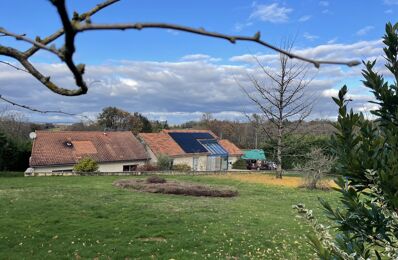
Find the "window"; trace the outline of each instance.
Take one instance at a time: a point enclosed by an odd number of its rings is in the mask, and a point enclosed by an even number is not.
[[[136,171],[137,169],[137,165],[135,164],[133,165],[123,165],[123,172],[129,172]]]

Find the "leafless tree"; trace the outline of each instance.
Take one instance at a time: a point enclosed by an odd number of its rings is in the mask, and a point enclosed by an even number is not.
[[[7,107],[3,107],[0,111],[0,132],[2,132],[10,136],[14,139],[19,140],[24,140],[28,138],[28,135],[30,131],[30,124],[26,122],[26,118],[22,115],[24,114],[14,111]]]
[[[304,180],[303,186],[310,189],[314,189],[323,188],[323,183],[324,175],[330,172],[335,161],[335,158],[325,155],[323,150],[320,148],[313,148],[310,152],[306,154],[306,162],[295,166],[295,169],[303,172],[303,176]]]
[[[253,115],[252,121],[259,129],[263,131],[270,142],[276,146],[276,161],[277,165],[276,178],[282,178],[282,172],[283,166],[282,155],[285,145],[284,141],[286,136],[293,133],[311,113],[314,100],[306,90],[312,79],[309,75],[309,68],[307,63],[292,60],[281,52],[279,56],[278,68],[265,67],[256,56],[253,56],[259,67],[264,79],[257,77],[252,74],[248,74],[251,84],[251,88],[241,87],[249,98],[259,109],[260,113]],[[291,50],[293,43],[288,40],[284,45],[285,49]]]
[[[75,40],[79,33],[90,31],[107,30],[140,30],[150,28],[165,29],[169,29],[191,33],[209,37],[217,38],[226,40],[232,43],[239,41],[246,41],[255,43],[283,54],[287,58],[296,59],[311,63],[318,68],[322,64],[337,64],[351,66],[359,65],[359,61],[339,61],[317,60],[311,59],[297,55],[286,50],[276,47],[261,39],[260,31],[251,36],[230,35],[208,31],[203,28],[194,28],[180,25],[165,23],[143,23],[139,22],[133,23],[118,23],[120,24],[109,23],[101,24],[92,22],[92,17],[101,10],[119,1],[120,0],[107,0],[99,4],[89,11],[80,14],[75,11],[71,17],[66,9],[65,0],[49,0],[56,9],[62,23],[62,28],[50,35],[44,38],[38,36],[34,39],[29,37],[22,33],[16,33],[4,28],[0,27],[0,56],[3,56],[14,59],[22,66],[21,68],[13,64],[6,61],[0,61],[1,65],[8,65],[16,69],[28,72],[50,90],[58,94],[68,96],[75,96],[85,94],[88,90],[88,86],[83,76],[85,71],[85,64],[75,64],[73,57],[76,50],[75,45]],[[44,50],[54,55],[67,65],[75,80],[76,89],[67,88],[61,87],[52,81],[51,77],[42,74],[29,59],[40,50]],[[21,50],[8,46],[1,45],[1,37],[11,37],[32,45],[28,50]],[[53,42],[64,35],[64,44],[60,47],[55,46]]]

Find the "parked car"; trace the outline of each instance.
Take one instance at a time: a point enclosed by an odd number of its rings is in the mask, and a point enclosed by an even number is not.
[[[250,170],[276,170],[277,166],[275,162],[269,161],[261,161],[251,160],[247,160],[247,169]]]
[[[267,161],[266,163],[265,161],[265,166],[266,170],[275,170],[277,169],[277,165],[276,163],[271,161]]]

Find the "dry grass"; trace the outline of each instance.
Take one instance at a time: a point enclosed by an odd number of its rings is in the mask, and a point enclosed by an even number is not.
[[[154,178],[150,177],[145,181],[140,179],[124,179],[115,181],[113,185],[120,188],[129,189],[145,192],[156,193],[170,194],[179,195],[200,196],[215,197],[233,197],[238,195],[238,191],[224,187],[214,187],[207,185],[202,185],[184,182],[175,181],[153,182]]]
[[[251,174],[239,174],[231,173],[233,174],[221,175],[216,175],[210,176],[214,178],[227,179],[237,180],[244,182],[264,184],[267,185],[272,185],[290,187],[302,187],[303,183],[303,179],[300,177],[285,176],[283,179],[276,179],[275,176],[270,175],[266,174],[255,173]],[[336,186],[333,180],[328,180],[330,181],[325,180],[325,186],[332,187]]]

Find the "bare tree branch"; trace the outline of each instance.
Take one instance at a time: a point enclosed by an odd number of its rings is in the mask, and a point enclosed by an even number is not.
[[[0,28],[0,36],[8,36],[32,44],[32,47],[24,52],[18,50],[10,47],[0,45],[0,55],[8,56],[15,59],[31,74],[50,90],[60,95],[71,96],[81,95],[87,93],[88,89],[87,85],[83,77],[85,70],[85,64],[80,64],[76,65],[73,60],[73,56],[75,52],[75,38],[77,34],[85,31],[100,30],[127,30],[131,29],[138,30],[149,28],[165,29],[169,29],[191,33],[209,37],[217,38],[227,40],[232,43],[239,41],[246,41],[256,43],[265,47],[273,50],[282,54],[290,59],[297,59],[312,64],[318,68],[323,64],[327,64],[355,66],[361,63],[358,61],[340,61],[320,60],[312,59],[298,55],[282,48],[279,48],[261,39],[260,31],[251,36],[230,35],[216,32],[211,32],[204,29],[166,23],[132,23],[110,24],[91,24],[91,16],[103,9],[120,0],[108,0],[98,5],[92,9],[80,15],[74,12],[72,19],[70,19],[65,6],[65,0],[50,0],[56,8],[61,19],[63,27],[44,39],[38,37],[34,40],[25,36],[24,34],[17,34],[9,31],[4,28]],[[65,63],[73,75],[77,89],[73,90],[60,87],[51,81],[50,77],[46,77],[27,60],[39,50],[45,50],[55,55]],[[53,45],[47,46],[56,39],[65,34],[65,42],[63,47],[58,49]]]
[[[0,94],[0,100],[1,100],[14,106],[16,106],[25,109],[35,112],[42,113],[42,114],[53,113],[62,114],[72,116],[77,116],[77,114],[69,113],[58,110],[41,110],[24,105],[19,104],[15,102],[5,98]]]
[[[8,62],[4,61],[0,61],[0,63],[7,65],[17,70],[29,73],[28,71],[22,68],[16,66]]]

